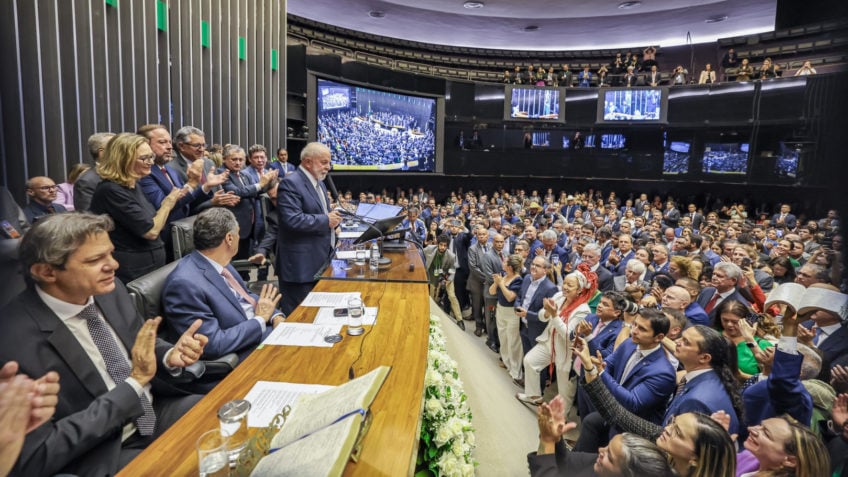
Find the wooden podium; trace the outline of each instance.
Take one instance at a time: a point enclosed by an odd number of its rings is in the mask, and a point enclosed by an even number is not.
[[[379,308],[376,326],[366,328],[366,334],[349,337],[342,328],[343,340],[330,348],[275,346],[264,346],[255,351],[181,419],[120,472],[121,476],[175,475],[184,476],[198,476],[198,466],[195,444],[202,432],[218,427],[217,410],[227,401],[243,398],[255,383],[260,380],[297,383],[337,385],[348,381],[351,367],[357,377],[380,365],[392,366],[392,370],[371,407],[373,418],[370,429],[364,438],[359,463],[348,462],[344,475],[372,476],[377,475],[411,475],[414,469],[419,439],[428,343],[429,317],[428,287],[423,264],[417,251],[413,249],[398,254],[397,264],[405,263],[396,272],[386,271],[381,280],[321,279],[314,291],[331,292],[361,292],[365,305]],[[299,307],[287,318],[289,322],[312,322],[318,309]],[[401,280],[411,260],[415,270],[424,273],[424,282]]]

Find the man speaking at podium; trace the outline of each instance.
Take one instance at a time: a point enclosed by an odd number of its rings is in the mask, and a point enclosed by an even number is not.
[[[278,193],[279,234],[277,244],[277,257],[276,272],[279,278],[279,287],[282,293],[281,309],[287,316],[301,303],[317,282],[315,276],[329,259],[335,244],[335,229],[341,222],[342,216],[332,208],[328,199],[327,190],[323,182],[331,168],[331,153],[329,148],[317,141],[306,145],[300,155],[301,164],[295,172],[286,176],[279,184]]]

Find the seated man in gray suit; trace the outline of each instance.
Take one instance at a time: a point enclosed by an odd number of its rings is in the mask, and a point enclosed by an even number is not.
[[[203,353],[206,337],[196,332],[201,322],[197,319],[174,345],[155,337],[161,318],[144,321],[136,310],[124,286],[114,276],[119,264],[112,258],[113,246],[108,234],[114,225],[110,217],[76,213],[51,215],[37,222],[21,240],[20,259],[31,280],[30,286],[0,311],[6,332],[0,334],[0,363],[18,361],[21,373],[31,376],[43,376],[52,370],[62,376],[55,416],[28,434],[12,475],[53,475],[59,473],[82,475],[113,475],[201,399],[199,395],[187,395],[170,385],[183,374],[183,368],[196,362]]]

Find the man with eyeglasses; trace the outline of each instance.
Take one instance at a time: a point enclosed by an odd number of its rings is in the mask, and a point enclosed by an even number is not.
[[[203,165],[201,179],[201,184],[204,184],[207,174],[214,173],[216,167],[213,161],[204,155],[206,148],[205,136],[204,132],[197,128],[192,126],[184,126],[178,130],[174,137],[174,157],[170,164],[177,172],[183,182],[187,182],[187,169],[190,164],[197,160],[203,160]]]
[[[66,208],[60,204],[54,202],[57,196],[58,188],[54,181],[48,177],[39,176],[28,179],[26,186],[27,186],[26,192],[30,202],[23,208],[27,221],[31,224],[43,217],[51,214],[67,212]]]

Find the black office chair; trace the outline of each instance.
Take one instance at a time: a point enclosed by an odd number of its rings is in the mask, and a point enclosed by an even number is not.
[[[176,268],[179,261],[175,261],[130,282],[126,286],[137,310],[146,319],[161,316],[166,319],[161,301],[161,294],[167,278],[172,271]],[[177,381],[181,384],[186,384],[189,389],[196,392],[206,392],[238,365],[240,359],[236,353],[231,353],[213,360],[201,360],[194,364],[185,368],[185,377]],[[166,331],[165,338],[174,342],[180,337]]]

